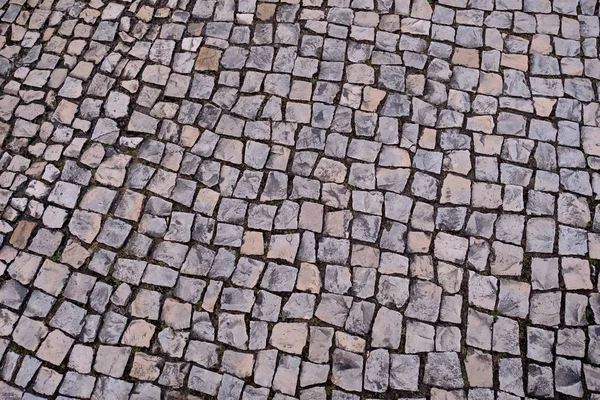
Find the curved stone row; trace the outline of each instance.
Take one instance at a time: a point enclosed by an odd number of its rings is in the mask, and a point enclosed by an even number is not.
[[[140,0],[130,1],[0,0],[0,399],[89,399],[352,400],[388,397],[445,400],[580,398],[600,400],[600,295],[598,283],[600,248],[600,78],[598,1],[594,0]]]

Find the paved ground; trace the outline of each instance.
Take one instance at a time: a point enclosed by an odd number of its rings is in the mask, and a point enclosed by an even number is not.
[[[600,247],[600,60],[598,56],[599,18],[597,0],[258,0],[143,0],[116,2],[60,0],[0,0],[0,274],[0,399],[219,399],[244,400],[410,398],[481,400],[531,398],[600,398],[600,296],[598,285]]]

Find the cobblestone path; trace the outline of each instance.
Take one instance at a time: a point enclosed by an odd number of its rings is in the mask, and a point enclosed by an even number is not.
[[[0,0],[0,399],[189,400],[289,400],[430,399],[435,400],[600,399],[600,111],[599,6],[595,0]]]

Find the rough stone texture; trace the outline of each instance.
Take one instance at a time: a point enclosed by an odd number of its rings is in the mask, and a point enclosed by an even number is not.
[[[163,399],[304,400],[377,398],[490,399],[600,398],[600,115],[599,6],[596,0],[240,0],[44,1],[4,0],[0,6],[0,399]]]

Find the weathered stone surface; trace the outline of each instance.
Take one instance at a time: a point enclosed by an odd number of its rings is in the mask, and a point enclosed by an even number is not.
[[[600,386],[600,300],[597,271],[600,254],[600,64],[597,46],[600,30],[595,0],[305,0],[301,1],[211,0],[148,2],[6,1],[0,1],[0,344],[0,398],[164,399],[176,398],[342,400],[394,396],[438,399],[599,398]]]
[[[455,353],[448,352],[446,353],[429,353],[425,367],[424,383],[450,389],[455,389],[463,387],[464,383],[462,377],[458,355]]]

